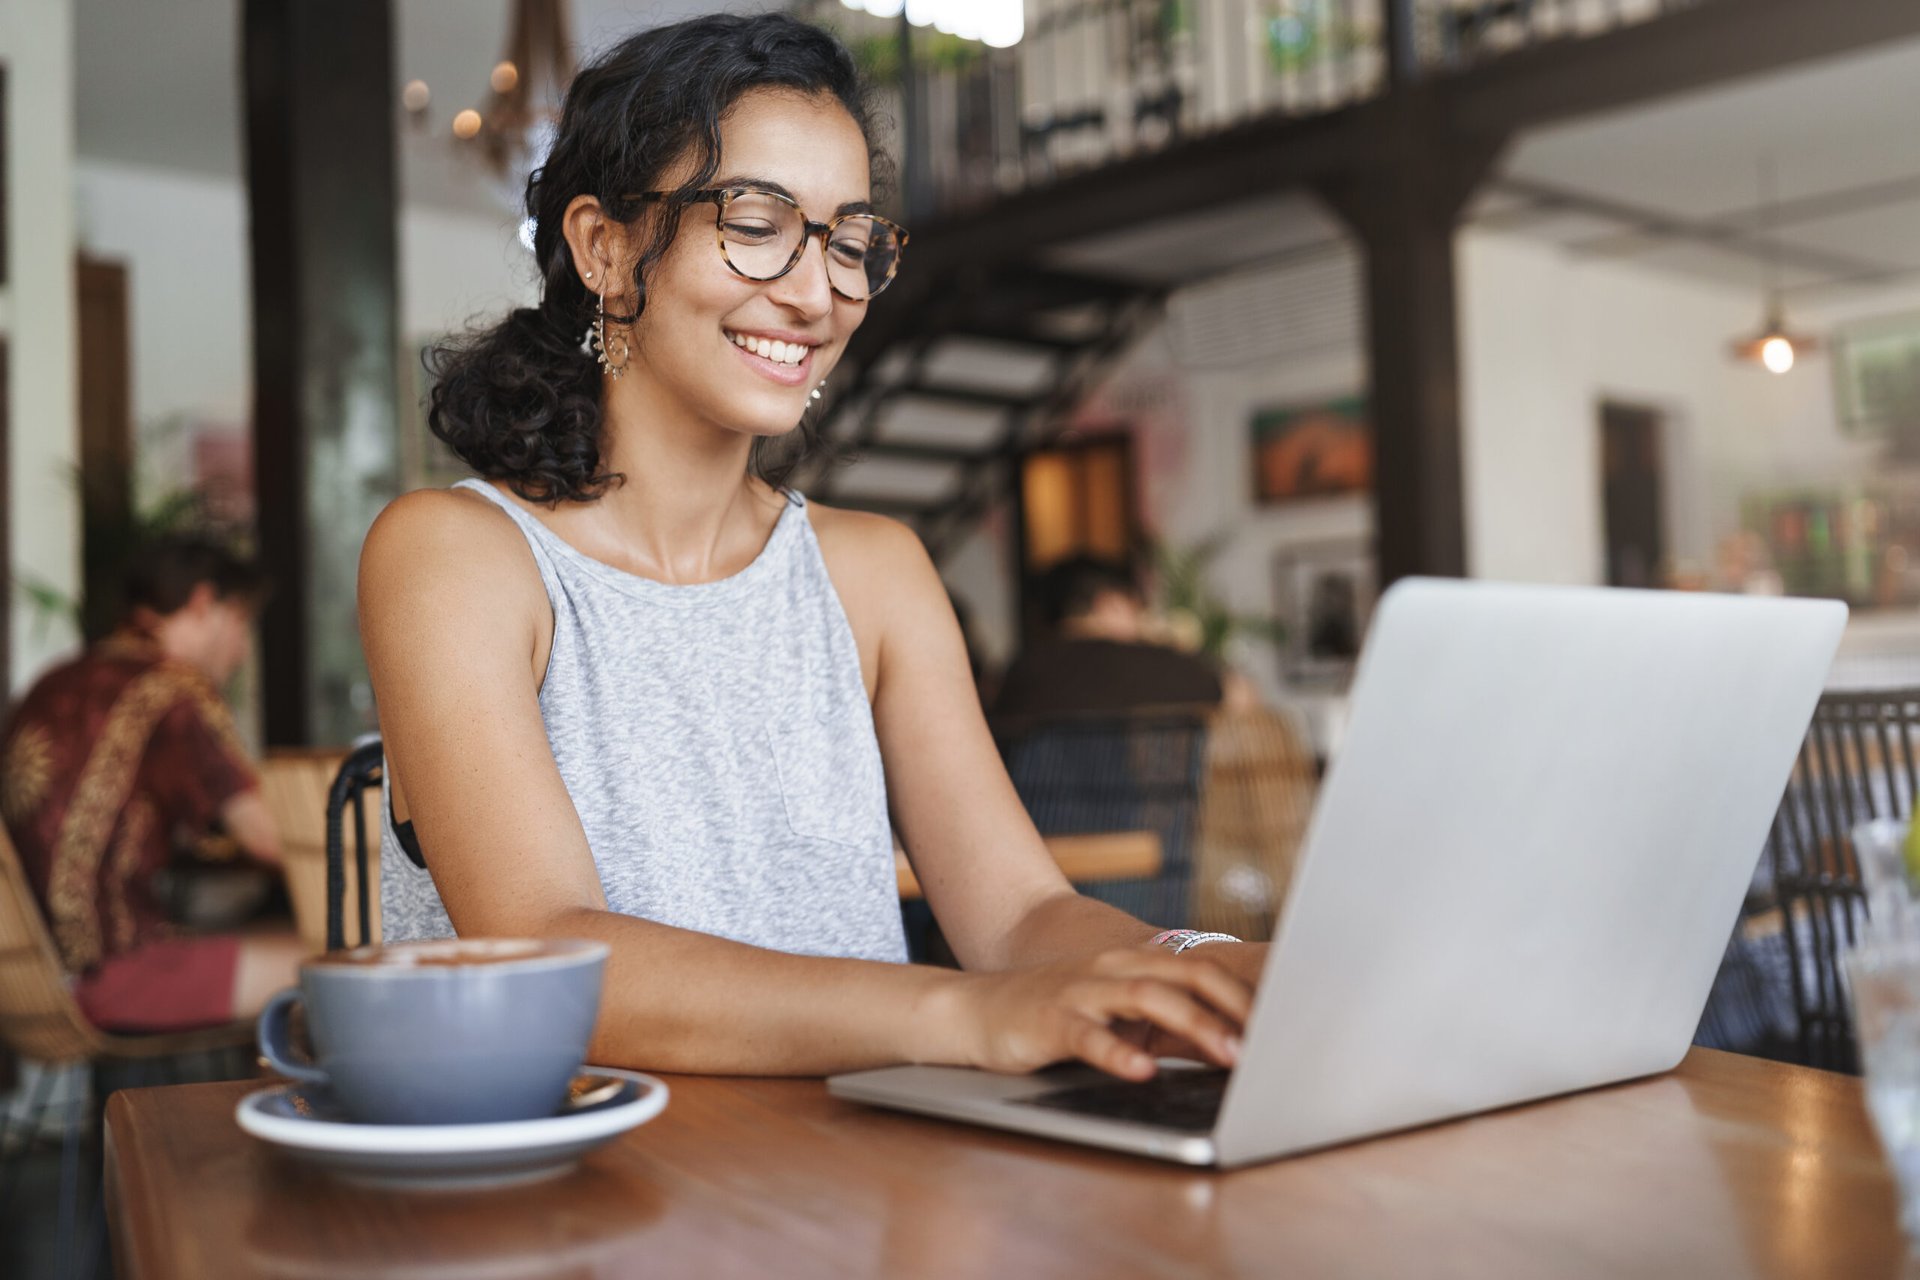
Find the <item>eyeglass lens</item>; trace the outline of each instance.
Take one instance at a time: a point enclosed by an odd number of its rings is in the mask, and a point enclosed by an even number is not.
[[[803,214],[796,206],[769,194],[745,192],[732,197],[724,206],[720,226],[723,248],[732,268],[749,278],[763,280],[779,277],[798,256],[805,233]],[[867,298],[885,286],[898,263],[900,251],[898,237],[888,224],[863,214],[839,219],[827,237],[826,254],[830,284],[842,294],[855,299]]]

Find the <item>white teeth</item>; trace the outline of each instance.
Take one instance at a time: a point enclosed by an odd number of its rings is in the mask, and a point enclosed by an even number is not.
[[[730,332],[729,337],[732,342],[743,349],[779,363],[796,366],[805,360],[810,350],[806,345],[754,337]]]

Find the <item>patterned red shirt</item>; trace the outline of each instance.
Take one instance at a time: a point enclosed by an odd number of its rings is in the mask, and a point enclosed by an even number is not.
[[[0,812],[69,971],[80,972],[168,933],[164,912],[152,889],[153,874],[166,864],[176,830],[206,831],[227,801],[258,783],[219,691],[196,668],[164,657],[151,639],[121,632],[46,674],[26,694],[0,737]]]

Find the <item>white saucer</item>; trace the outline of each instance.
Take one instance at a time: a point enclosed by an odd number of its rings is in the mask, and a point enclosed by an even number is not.
[[[590,1066],[582,1071],[623,1082],[612,1098],[542,1119],[465,1125],[380,1125],[349,1122],[324,1089],[287,1083],[250,1094],[236,1106],[237,1123],[246,1132],[298,1158],[353,1182],[385,1187],[424,1188],[476,1188],[541,1180],[568,1172],[586,1151],[657,1116],[668,1103],[668,1086],[650,1075]]]

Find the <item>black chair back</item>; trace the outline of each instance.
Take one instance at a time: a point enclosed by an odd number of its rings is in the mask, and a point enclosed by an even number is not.
[[[1113,714],[995,721],[994,734],[1011,779],[1041,834],[1049,836],[1149,830],[1159,835],[1162,852],[1161,873],[1151,878],[1086,883],[1077,886],[1085,895],[1106,901],[1150,923],[1170,927],[1186,925],[1190,914],[1194,873],[1194,838],[1202,789],[1209,707],[1174,707]]]
[[[370,854],[364,818],[365,793],[371,788],[378,798],[382,782],[383,746],[378,737],[358,743],[345,759],[329,791],[326,820],[327,893],[327,948],[334,951],[345,947],[343,902],[345,893],[343,824],[346,810],[351,805],[358,876],[359,946],[371,944],[370,901]]]
[[[1916,737],[1920,735],[1920,688],[1877,691],[1830,691],[1821,698],[1770,833],[1763,873],[1770,875],[1772,900],[1777,906],[1798,1037],[1798,1057],[1809,1065],[1844,1071],[1858,1070],[1851,1024],[1839,970],[1840,952],[1856,943],[1866,915],[1866,894],[1850,832],[1855,825],[1877,818],[1911,819],[1920,772],[1916,767]]]

